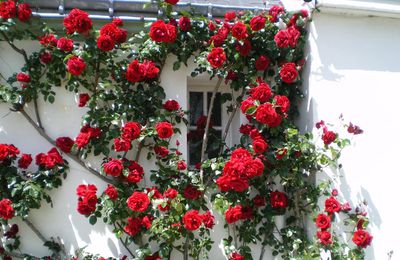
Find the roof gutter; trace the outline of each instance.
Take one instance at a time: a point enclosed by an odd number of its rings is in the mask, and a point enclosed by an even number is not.
[[[320,11],[324,13],[342,14],[346,15],[369,16],[381,17],[396,18],[400,18],[400,4],[388,1],[385,3],[370,2],[366,1],[344,0],[319,0],[317,6]]]

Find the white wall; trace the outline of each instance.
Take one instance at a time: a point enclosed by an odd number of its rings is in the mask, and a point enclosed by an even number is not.
[[[397,193],[400,180],[400,171],[397,167],[399,140],[397,136],[400,131],[399,103],[400,89],[400,65],[399,61],[400,31],[400,19],[395,19],[374,17],[342,16],[320,13],[316,13],[310,26],[308,66],[304,74],[307,96],[307,102],[303,104],[301,127],[308,130],[312,128],[315,122],[322,119],[332,123],[339,123],[338,117],[342,113],[345,119],[361,126],[365,133],[355,138],[354,146],[345,150],[342,160],[344,167],[342,172],[343,177],[337,185],[344,197],[350,199],[353,205],[365,199],[368,203],[368,211],[371,222],[369,229],[374,237],[372,244],[367,251],[367,259],[388,259],[387,252],[394,250],[393,259],[400,259],[400,248],[397,237],[400,232],[400,228],[398,224]]]
[[[396,164],[398,155],[397,148],[399,143],[397,135],[400,131],[400,120],[396,112],[400,110],[397,106],[400,93],[400,64],[399,60],[400,32],[400,19],[342,16],[337,16],[323,13],[316,14],[310,28],[309,60],[305,74],[305,87],[307,98],[302,107],[300,125],[303,130],[310,130],[316,121],[322,119],[336,124],[341,113],[348,119],[361,126],[366,132],[362,135],[357,137],[354,146],[343,153],[344,176],[339,184],[343,197],[351,199],[353,205],[365,198],[369,204],[368,210],[371,220],[370,230],[374,237],[373,245],[368,250],[367,259],[388,259],[387,252],[394,250],[393,259],[400,259],[400,248],[396,238],[400,231],[397,221],[397,186],[400,180]],[[73,251],[79,247],[88,246],[86,250],[108,256],[117,256],[125,251],[109,229],[100,222],[92,227],[87,220],[76,212],[76,201],[75,188],[82,182],[98,184],[99,190],[106,186],[100,181],[86,172],[78,165],[70,161],[71,170],[67,179],[61,188],[53,192],[54,208],[44,205],[40,211],[33,211],[31,219],[46,236],[56,235],[63,238],[68,250]],[[85,111],[77,107],[72,94],[60,87],[56,97],[56,103],[47,110],[48,105],[40,104],[44,124],[52,138],[65,135],[76,136],[80,127],[80,117]],[[24,152],[34,154],[48,150],[51,146],[37,134],[21,115],[14,113],[9,114],[7,105],[0,104],[0,142],[13,143]],[[184,68],[174,73],[169,62],[162,75],[162,82],[168,97],[176,99],[186,108],[187,100],[186,89],[190,70]],[[14,54],[3,42],[0,46],[0,71],[7,77],[22,65],[22,59]],[[40,242],[27,228],[22,228],[23,236],[22,245],[29,253],[43,255],[45,251]],[[217,241],[211,257],[215,259],[223,259],[221,251],[218,247],[219,239],[225,233],[219,225],[214,233]],[[34,48],[31,42],[24,42],[23,47]],[[184,132],[180,140],[183,145],[186,134]],[[58,115],[66,113],[74,116],[62,117]],[[273,259],[267,254],[264,259]],[[143,165],[150,165],[142,160]]]

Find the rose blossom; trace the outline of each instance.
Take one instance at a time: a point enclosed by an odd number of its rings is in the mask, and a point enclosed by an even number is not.
[[[116,152],[126,152],[130,150],[132,146],[131,145],[131,141],[126,139],[120,138],[115,138],[114,141],[114,148]]]
[[[208,211],[203,214],[199,216],[201,217],[205,227],[211,229],[215,224],[215,219],[213,215],[212,215],[210,211]]]
[[[159,156],[162,158],[164,158],[169,154],[169,150],[163,146],[155,146],[154,148],[154,152]]]
[[[172,188],[168,188],[164,193],[164,197],[171,199],[174,199],[178,194],[177,190],[176,190]]]
[[[86,67],[85,61],[81,58],[76,56],[72,56],[67,62],[67,71],[73,75],[78,76],[82,74]]]
[[[18,19],[22,22],[26,22],[30,19],[32,12],[32,11],[29,4],[25,3],[22,3],[18,4]]]
[[[276,127],[280,125],[282,120],[282,116],[278,114],[274,108],[271,103],[264,103],[266,104],[262,104],[257,108],[256,113],[256,119],[257,121],[270,127]]]
[[[264,103],[268,101],[271,98],[272,94],[271,90],[268,84],[263,82],[256,87],[251,89],[250,92],[252,98],[261,102],[259,103]]]
[[[84,34],[88,32],[92,27],[92,21],[89,17],[89,14],[79,9],[73,9],[69,14],[68,16],[64,18],[64,26],[66,29],[68,34],[71,34],[76,32],[82,34]]]
[[[290,106],[290,102],[288,98],[286,96],[280,95],[276,95],[274,98],[275,103],[277,110],[281,112],[281,113],[285,113],[289,110]]]
[[[69,52],[73,50],[73,47],[74,43],[72,39],[70,39],[62,37],[57,42],[57,48],[65,52]]]
[[[197,188],[190,184],[184,189],[183,194],[186,199],[195,200],[199,198],[202,194],[202,192],[198,190],[197,189]]]
[[[135,122],[127,122],[121,129],[122,134],[121,135],[123,139],[128,140],[134,140],[138,138],[140,136],[141,132],[141,126],[139,123]]]
[[[118,192],[117,190],[113,185],[109,184],[108,185],[104,192],[107,196],[108,195],[111,200],[116,200],[118,197]]]
[[[173,134],[173,129],[172,125],[168,122],[161,122],[156,124],[156,130],[159,137],[163,139],[167,139],[171,137]]]
[[[266,19],[263,15],[260,15],[253,17],[250,22],[250,26],[253,31],[258,31],[264,28],[266,23]]]
[[[23,73],[21,72],[17,74],[16,78],[19,82],[28,83],[32,80],[31,79],[29,75],[30,74]]]
[[[373,237],[366,231],[361,229],[356,231],[355,231],[353,235],[352,241],[359,247],[365,248],[371,244]]]
[[[186,17],[184,16],[179,19],[179,26],[182,31],[189,31],[191,27],[191,22],[189,17]]]
[[[150,201],[147,194],[142,192],[139,192],[135,191],[127,200],[127,204],[129,208],[133,211],[138,212],[145,212],[148,207],[150,203]]]
[[[23,169],[27,169],[31,163],[33,159],[32,158],[31,154],[22,154],[21,158],[18,161],[18,167]]]
[[[177,4],[179,1],[180,0],[163,0],[167,3],[173,5]]]
[[[78,106],[80,107],[84,107],[89,100],[90,98],[89,94],[85,93],[81,93],[79,96],[79,102]]]
[[[332,244],[331,233],[327,231],[321,231],[317,232],[317,238],[318,238],[320,243],[324,245],[328,245]]]
[[[106,163],[103,164],[103,169],[106,174],[109,175],[116,177],[120,176],[124,168],[122,163],[121,160],[117,159],[112,159]]]
[[[223,65],[226,60],[226,56],[223,48],[219,47],[215,47],[217,48],[213,48],[211,52],[208,54],[207,59],[210,64],[213,68],[219,68]]]
[[[8,220],[14,217],[15,213],[15,211],[12,205],[12,204],[11,200],[4,198],[0,201],[0,218],[3,218],[4,220]]]
[[[316,219],[316,226],[321,229],[324,230],[328,229],[331,225],[331,221],[330,217],[325,214],[319,214]]]
[[[236,252],[234,252],[229,258],[229,260],[245,260],[245,258],[243,256]]]
[[[238,23],[235,23],[231,30],[232,36],[239,40],[243,40],[247,38],[248,36],[247,29],[246,25],[241,22],[236,22]]]
[[[297,80],[298,74],[297,68],[295,63],[289,62],[291,63],[285,63],[281,68],[279,73],[281,78],[283,82],[290,84],[295,82]]]
[[[66,153],[70,153],[72,148],[74,144],[74,142],[71,138],[67,137],[60,137],[56,139],[56,146],[62,151]]]
[[[186,212],[182,219],[183,224],[186,229],[192,231],[196,230],[200,227],[202,223],[202,219],[197,210],[188,210],[190,211]]]
[[[252,145],[255,153],[259,154],[263,153],[267,150],[268,146],[268,145],[263,138],[259,137],[254,139]]]
[[[130,217],[128,218],[128,222],[127,224],[124,228],[124,230],[128,235],[133,236],[137,235],[141,230],[142,225],[142,221],[140,217]]]
[[[267,56],[263,55],[262,55],[256,60],[255,67],[258,71],[265,71],[269,66],[271,61],[270,60]]]
[[[41,63],[46,64],[50,63],[53,57],[51,53],[50,52],[46,52],[46,51],[42,53],[39,58]]]
[[[271,207],[275,209],[282,208],[286,208],[288,204],[287,198],[285,193],[277,191],[270,193],[270,199]]]
[[[106,52],[110,51],[114,49],[115,42],[114,41],[111,37],[106,35],[101,35],[97,40],[97,45],[99,49],[105,52]]]
[[[252,49],[251,44],[252,43],[248,40],[243,40],[243,42],[237,42],[235,45],[235,49],[239,52],[241,56],[245,57],[249,55]]]
[[[165,109],[169,111],[175,111],[179,109],[180,108],[180,104],[175,100],[167,100],[163,106],[164,108]]]
[[[340,212],[341,208],[341,204],[333,197],[332,196],[326,200],[325,203],[325,211],[331,214],[335,212]]]
[[[158,20],[151,25],[149,35],[152,40],[159,43],[163,42],[168,43],[173,43],[175,40],[177,35],[177,31],[175,26],[170,24],[168,24],[161,20]]]
[[[10,18],[14,18],[16,15],[17,10],[16,7],[15,3],[13,0],[9,0],[0,3],[0,17],[5,20],[9,19]]]
[[[322,134],[322,139],[325,145],[328,145],[335,141],[337,137],[337,134],[335,132],[331,131],[324,131],[323,136]]]

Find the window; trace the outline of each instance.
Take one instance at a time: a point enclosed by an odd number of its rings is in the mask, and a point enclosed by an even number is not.
[[[190,86],[188,93],[189,122],[188,131],[188,146],[189,164],[194,165],[200,161],[201,151],[205,125],[206,125],[206,117],[208,113],[214,86]],[[211,127],[209,131],[208,142],[206,154],[206,157],[212,158],[218,155],[221,145],[221,140],[224,129],[227,122],[227,113],[226,104],[222,104],[221,95],[224,91],[224,88],[221,92],[217,93],[214,103],[213,110],[211,116]],[[228,135],[226,142],[230,143]]]

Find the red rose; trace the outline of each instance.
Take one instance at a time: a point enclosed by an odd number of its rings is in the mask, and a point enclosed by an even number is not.
[[[18,19],[22,22],[26,22],[30,19],[32,12],[32,11],[29,4],[24,3],[20,3],[19,5],[18,3]]]
[[[255,153],[264,153],[268,147],[268,145],[263,138],[255,138],[253,141],[253,148]]]
[[[191,27],[191,22],[189,17],[186,17],[184,16],[179,19],[179,26],[182,31],[189,31]]]
[[[179,109],[180,108],[180,104],[177,101],[173,100],[167,100],[163,106],[164,108],[165,109],[169,111],[175,111]]]
[[[270,201],[271,207],[275,209],[282,208],[286,208],[288,204],[287,198],[285,193],[277,191],[270,193]]]
[[[113,41],[120,44],[126,41],[127,35],[127,31],[118,27],[119,25],[116,24],[116,22],[114,22],[117,19],[114,19],[112,23],[107,24],[103,26],[100,30],[100,36],[106,36],[110,37]]]
[[[217,48],[213,48],[211,52],[208,54],[207,59],[210,64],[213,68],[219,68],[223,65],[226,60],[226,56],[223,48],[219,47],[215,47]]]
[[[234,12],[227,12],[224,16],[224,17],[226,21],[230,21],[236,18],[236,13]]]
[[[277,5],[273,6],[272,6],[269,11],[269,15],[271,16],[270,21],[273,22],[277,22],[278,18],[278,16],[279,14],[284,12],[284,7],[280,6],[275,6]]]
[[[74,144],[74,142],[71,138],[67,137],[60,137],[56,139],[56,146],[62,151],[66,153],[70,153],[72,148]]]
[[[177,4],[179,1],[180,0],[165,0],[166,3],[173,5]]]
[[[226,192],[232,190],[236,191],[237,192],[242,192],[248,189],[249,188],[249,184],[247,178],[240,176],[235,175],[231,175],[225,174],[227,175],[223,175],[216,180],[216,182],[220,190]]]
[[[250,22],[250,26],[253,31],[258,31],[264,28],[266,23],[266,19],[263,15],[260,15],[253,17]]]
[[[251,131],[253,128],[253,126],[249,124],[244,125],[242,124],[239,129],[239,132],[246,135],[249,135]]]
[[[0,160],[3,160],[7,158],[7,157],[14,158],[20,153],[19,149],[14,146],[15,145],[0,144]]]
[[[280,95],[278,95],[274,97],[274,99],[277,110],[283,113],[285,113],[289,110],[290,106],[290,102],[288,98],[286,96]]]
[[[246,25],[239,21],[240,22],[235,23],[231,30],[232,36],[239,40],[243,40],[247,38],[248,36],[247,29]]]
[[[230,260],[245,260],[245,258],[241,255],[239,253],[233,252],[229,259]]]
[[[162,158],[164,158],[169,154],[169,150],[163,146],[157,146],[153,148],[155,149],[154,150],[156,154]]]
[[[113,39],[109,36],[105,35],[101,36],[97,39],[97,45],[99,49],[105,52],[106,52],[110,51],[114,49],[115,43]]]
[[[159,72],[159,68],[156,67],[154,62],[146,60],[140,65],[143,67],[145,75],[145,78],[149,79],[153,79],[156,78]]]
[[[252,98],[260,101],[260,103],[264,103],[268,101],[271,98],[272,94],[271,90],[268,84],[263,82],[264,83],[260,83],[257,87],[251,89],[250,92]]]
[[[131,147],[131,142],[132,141],[121,138],[115,138],[114,141],[114,147],[115,151],[120,152],[124,151],[125,152],[129,151],[130,150],[132,146]]]
[[[321,229],[324,230],[329,229],[331,225],[331,221],[330,217],[325,214],[319,214],[316,219],[316,226]]]
[[[89,94],[85,93],[83,93],[79,95],[79,102],[78,106],[80,107],[84,107],[89,100],[90,98]]]
[[[212,215],[210,211],[208,211],[206,212],[199,217],[201,217],[205,227],[211,229],[215,224],[215,219],[213,215]]]
[[[15,213],[15,211],[13,207],[12,208],[12,204],[11,200],[3,198],[0,202],[0,218],[3,218],[4,220],[8,220],[14,217]]]
[[[191,230],[192,231],[196,230],[200,227],[202,223],[202,219],[197,210],[191,210],[187,212],[186,212],[182,219],[184,226],[187,230]]]
[[[276,111],[273,106],[269,103],[264,103],[266,104],[262,104],[257,108],[256,113],[256,119],[257,121],[270,127],[275,127],[279,126],[282,120],[282,118]]]
[[[258,71],[264,71],[268,68],[270,64],[270,59],[266,56],[262,55],[256,60],[255,67]]]
[[[86,65],[83,59],[79,57],[75,56],[72,56],[67,62],[67,71],[73,75],[78,76],[82,74],[86,67]]]
[[[129,65],[127,69],[126,76],[127,80],[132,83],[143,81],[145,78],[145,73],[143,65],[142,67],[138,60],[133,60]]]
[[[140,136],[141,132],[141,126],[139,123],[135,122],[127,122],[121,130],[122,134],[121,135],[123,139],[128,140],[134,140],[138,138]]]
[[[276,159],[279,160],[283,159],[285,157],[287,153],[287,149],[285,148],[281,148],[277,150],[275,154]]]
[[[209,19],[208,26],[209,30],[212,31],[216,30],[216,25],[210,20]]]
[[[184,188],[183,194],[186,199],[195,200],[199,198],[202,194],[202,192],[198,190],[197,189],[197,188],[189,184],[185,189]]]
[[[111,200],[116,200],[118,197],[118,192],[117,190],[113,185],[109,184],[108,185],[104,192],[107,196],[108,195]]]
[[[128,218],[128,222],[127,224],[124,228],[124,230],[128,235],[133,236],[137,235],[141,230],[142,224],[142,219],[139,217],[130,217]]]
[[[324,245],[328,245],[332,244],[331,233],[327,231],[319,231],[321,232],[317,232],[317,238],[318,238],[320,243]]]
[[[23,73],[21,72],[17,74],[16,78],[19,82],[28,83],[31,81],[29,74]]]
[[[57,40],[53,34],[45,34],[47,35],[40,36],[38,37],[39,41],[40,44],[45,46],[48,47],[52,47],[57,45]]]
[[[298,29],[293,26],[292,26],[288,28],[287,27],[287,31],[290,37],[289,38],[289,45],[294,48],[296,47],[299,37],[300,39],[301,34]]]
[[[64,26],[66,29],[68,34],[71,34],[76,32],[82,34],[84,34],[88,32],[92,27],[92,21],[89,17],[89,14],[79,9],[73,9],[69,14],[68,16],[64,18]]]
[[[173,134],[173,129],[172,125],[168,122],[161,122],[156,124],[156,130],[159,137],[159,138],[166,139],[170,138]]]
[[[230,206],[228,210],[225,213],[225,217],[226,221],[230,224],[234,223],[240,220],[241,220],[242,216],[242,206],[240,205],[238,205],[234,207]]]
[[[21,158],[18,161],[18,167],[23,169],[27,169],[31,163],[32,161],[32,159],[31,154],[22,154]]]
[[[363,132],[363,131],[359,126],[355,125],[354,125],[350,122],[348,127],[347,129],[348,133],[351,133],[355,135],[362,134]]]
[[[253,200],[254,205],[258,207],[261,207],[266,205],[266,199],[263,197],[259,195],[258,195],[254,197]]]
[[[151,25],[149,35],[152,40],[159,43],[163,42],[168,43],[173,43],[175,40],[177,35],[177,31],[175,26],[171,24],[168,24],[161,20],[158,20]]]
[[[178,170],[185,170],[187,168],[187,164],[183,161],[182,160],[178,162],[177,167]]]
[[[64,163],[62,156],[59,153],[56,148],[51,148],[53,149],[49,150],[47,154],[41,153],[36,156],[36,164],[39,166],[46,167],[44,168],[50,169],[57,165],[60,165]]]
[[[40,56],[39,58],[40,60],[43,64],[47,64],[51,62],[53,56],[52,55],[50,52],[43,52]]]
[[[335,141],[337,137],[337,134],[335,132],[331,131],[324,131],[323,136],[322,134],[322,139],[325,145],[328,145]]]
[[[128,182],[136,183],[141,181],[143,177],[144,173],[144,169],[138,163],[134,161],[129,161],[130,165],[128,167],[129,170],[129,174],[127,178]]]
[[[246,99],[241,102],[241,106],[240,108],[243,114],[247,114],[246,113],[249,108],[254,106],[254,99],[251,97],[247,97]]]
[[[369,246],[372,241],[373,237],[366,231],[361,229],[354,232],[352,240],[358,247],[367,248],[365,247]]]
[[[262,137],[262,136],[259,131],[259,130],[255,128],[251,130],[250,133],[250,138],[254,140],[255,139],[261,137]]]
[[[222,46],[228,35],[229,31],[230,30],[225,27],[221,27],[218,31],[217,34],[213,35],[210,39],[210,44],[213,43],[214,47],[218,47]]]
[[[332,196],[326,200],[325,203],[325,211],[331,214],[335,212],[340,212],[341,208],[341,204],[333,197]]]
[[[164,197],[171,199],[174,199],[178,194],[177,190],[176,190],[172,188],[168,188],[164,193]]]
[[[127,203],[128,207],[133,211],[138,212],[145,212],[148,207],[150,203],[150,201],[147,194],[142,192],[138,192],[136,191],[128,198]]]
[[[115,18],[112,20],[112,24],[117,25],[115,26],[122,27],[123,25],[123,23],[122,19],[118,18]]]
[[[274,40],[276,44],[279,48],[285,48],[289,46],[291,37],[288,31],[286,30],[281,30],[275,35]]]
[[[73,50],[73,46],[74,44],[73,40],[66,38],[62,37],[64,38],[60,38],[57,42],[57,48],[65,52],[69,52]]]
[[[77,145],[78,149],[80,149],[86,147],[90,140],[91,136],[92,135],[88,132],[80,132],[77,137],[76,136],[75,142]]]
[[[109,175],[116,177],[120,176],[124,168],[121,160],[117,159],[112,159],[106,163],[103,164],[103,169],[106,174]]]
[[[244,40],[243,42],[237,42],[235,45],[235,49],[239,52],[241,56],[245,57],[248,56],[252,49],[251,44],[252,43],[248,40]]]
[[[0,3],[0,17],[5,20],[6,20],[10,18],[14,18],[16,15],[17,10],[16,7],[15,3],[13,0],[10,0]]]
[[[143,225],[146,229],[150,229],[152,225],[152,221],[154,220],[153,216],[149,215],[145,216],[142,219],[142,227]]]
[[[291,83],[295,82],[298,76],[298,72],[296,68],[296,64],[294,63],[285,63],[281,68],[280,72],[280,76],[283,82],[291,84],[289,83]]]

